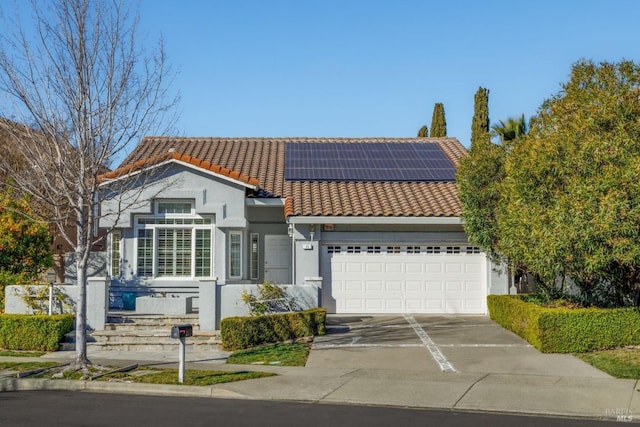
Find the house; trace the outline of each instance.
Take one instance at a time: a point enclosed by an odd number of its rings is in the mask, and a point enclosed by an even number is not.
[[[247,313],[240,294],[265,281],[286,285],[304,304],[326,307],[329,313],[415,313],[486,314],[486,294],[508,293],[506,276],[496,272],[485,255],[467,241],[462,225],[455,175],[458,161],[467,151],[455,138],[207,138],[145,137],[123,163],[121,167],[104,175],[101,227],[113,227],[109,240],[110,292],[113,308],[122,307],[122,298],[136,296],[138,309],[208,311],[218,325],[221,318]],[[141,174],[153,169],[156,173],[142,180]],[[122,181],[134,182],[134,186],[117,186]],[[125,201],[132,201],[127,209],[121,209]]]

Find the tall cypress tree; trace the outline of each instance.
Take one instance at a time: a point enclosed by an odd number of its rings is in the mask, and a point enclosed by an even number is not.
[[[472,121],[471,138],[472,147],[476,143],[481,141],[490,142],[490,133],[489,110],[488,106],[489,90],[481,87],[480,86],[474,97],[474,113]]]
[[[429,135],[428,127],[425,125],[423,125],[419,130],[417,136],[418,137],[428,137]]]
[[[431,124],[431,137],[446,137],[446,123],[445,116],[444,107],[442,103],[435,103],[434,107]]]

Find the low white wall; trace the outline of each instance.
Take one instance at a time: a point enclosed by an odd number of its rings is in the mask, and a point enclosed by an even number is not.
[[[251,292],[256,296],[258,292],[258,285],[254,284],[228,284],[226,285],[220,285],[220,320],[227,317],[244,316],[249,315],[249,310],[242,300],[242,294],[244,290]],[[281,285],[285,289],[288,295],[294,298],[297,306],[301,309],[306,309],[319,307],[319,287],[315,285]]]
[[[97,330],[104,330],[107,312],[108,284],[108,279],[104,277],[92,277],[88,279],[87,292],[87,328]],[[5,314],[34,314],[35,310],[26,303],[25,298],[35,299],[35,296],[26,296],[29,287],[33,290],[32,294],[39,294],[46,296],[38,299],[38,304],[41,309],[39,313],[48,314],[49,301],[48,294],[49,285],[40,285],[20,286],[12,285],[5,288]],[[54,295],[62,296],[63,302],[54,297],[52,308],[52,314],[75,314],[78,304],[78,289],[77,285],[61,284],[54,284]]]
[[[25,301],[23,296],[26,292],[26,286],[9,285],[5,289],[5,313],[10,314],[34,314],[34,310],[29,307]],[[55,292],[60,292],[68,301],[68,305],[55,301],[53,305],[53,314],[71,313],[75,313],[75,307],[77,307],[78,289],[76,285],[62,284],[56,284],[54,287]],[[43,298],[40,302],[45,309],[43,313],[47,315],[48,302],[48,298]],[[48,288],[48,285],[30,285],[35,290],[39,290],[44,288]]]

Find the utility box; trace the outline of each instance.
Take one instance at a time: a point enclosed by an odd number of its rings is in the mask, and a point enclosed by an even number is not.
[[[191,324],[179,324],[181,325],[176,325],[172,327],[171,332],[171,338],[177,339],[189,337],[193,336],[193,328]]]

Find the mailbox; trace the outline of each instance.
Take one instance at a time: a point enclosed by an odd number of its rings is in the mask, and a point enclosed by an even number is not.
[[[191,324],[182,324],[180,325],[176,325],[172,327],[171,332],[171,338],[177,339],[181,338],[190,337],[193,335],[193,329]]]

